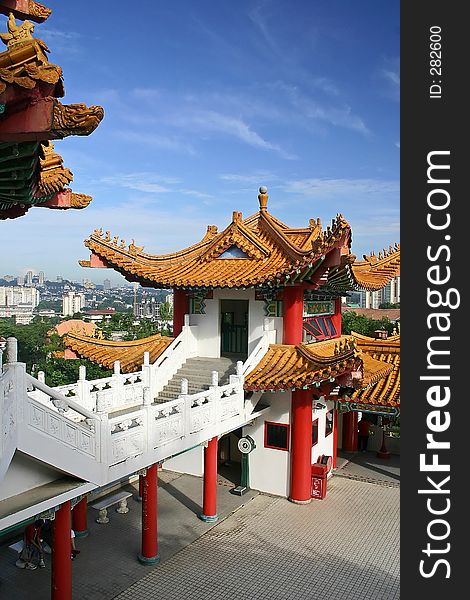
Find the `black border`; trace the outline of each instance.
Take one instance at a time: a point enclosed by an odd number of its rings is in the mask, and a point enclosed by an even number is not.
[[[468,596],[465,576],[468,551],[466,547],[469,525],[465,484],[469,480],[466,456],[468,432],[467,397],[465,386],[468,359],[464,286],[467,278],[470,234],[467,230],[467,177],[470,154],[467,148],[469,133],[468,99],[464,90],[468,76],[468,55],[469,26],[464,16],[465,3],[428,1],[424,2],[401,2],[401,232],[403,301],[401,319],[402,360],[401,447],[401,598],[448,599],[444,594],[454,593],[456,598]],[[427,182],[427,153],[436,150],[450,150],[450,185],[445,186],[451,195],[451,224],[449,229],[451,256],[449,263],[452,275],[449,286],[460,290],[461,306],[451,311],[450,348],[451,399],[448,406],[451,416],[450,429],[440,437],[451,442],[450,450],[440,452],[440,461],[450,460],[450,490],[451,508],[445,516],[451,527],[450,537],[443,542],[432,542],[437,549],[450,542],[450,552],[433,557],[447,559],[450,564],[450,579],[444,578],[447,570],[442,564],[433,576],[426,579],[419,574],[419,560],[427,559],[428,569],[431,561],[422,551],[428,542],[427,525],[434,517],[426,509],[426,496],[418,494],[418,489],[426,488],[426,474],[419,471],[419,455],[426,451],[426,416],[431,409],[426,400],[427,382],[420,381],[419,376],[427,373],[427,341],[431,333],[425,320],[431,311],[427,304],[427,270],[430,265],[426,255],[427,245],[438,247],[443,241],[444,233],[430,230],[426,223],[429,186]],[[434,24],[442,28],[442,93],[440,99],[428,97],[431,82],[430,65],[429,30]],[[442,479],[443,473],[436,473],[436,480]]]

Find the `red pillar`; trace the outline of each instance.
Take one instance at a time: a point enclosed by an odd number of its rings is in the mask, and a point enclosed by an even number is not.
[[[72,515],[72,521],[73,525],[72,527],[75,533],[76,537],[86,537],[89,533],[87,526],[87,499],[88,498],[84,497],[76,504],[73,510]]]
[[[189,313],[189,299],[187,294],[183,289],[173,288],[173,336],[175,337],[181,333],[184,322],[184,315]]]
[[[52,600],[72,600],[72,573],[71,550],[71,503],[68,501],[61,505],[59,509],[55,514],[53,525],[52,561],[51,584],[51,596]]]
[[[342,316],[341,297],[335,298],[335,314],[331,318],[332,323],[335,329],[337,337],[341,336],[342,326]]]
[[[342,442],[342,449],[346,451],[351,452],[357,451],[358,447],[358,413],[351,411],[352,412],[343,413]]]
[[[332,459],[333,463],[333,468],[334,470],[337,466],[337,455],[338,435],[338,430],[337,432],[338,424],[338,413],[337,409],[334,409],[333,414],[333,455]]]
[[[156,564],[160,559],[158,552],[157,525],[157,464],[153,464],[152,466],[148,467],[146,475],[142,477],[142,545],[141,552],[138,556],[139,561],[143,564]]]
[[[298,390],[292,392],[291,415],[291,480],[289,500],[299,504],[308,504],[311,500],[311,463],[312,441],[312,392],[308,390]]]
[[[218,520],[217,509],[217,464],[218,438],[215,437],[208,441],[207,447],[204,450],[204,455],[203,508],[203,513],[198,517],[202,520],[208,522],[214,522]]]
[[[302,342],[303,324],[303,300],[304,290],[303,286],[292,286],[284,288],[283,297],[283,343],[296,345]]]

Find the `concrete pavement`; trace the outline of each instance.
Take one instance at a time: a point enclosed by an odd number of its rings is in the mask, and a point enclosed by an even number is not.
[[[215,525],[202,522],[195,516],[201,509],[202,482],[200,478],[162,471],[159,488],[159,545],[161,564],[151,567],[141,566],[136,559],[140,544],[140,503],[129,501],[130,512],[124,516],[111,511],[109,525],[94,524],[95,511],[89,509],[90,537],[76,541],[81,553],[73,563],[74,600],[212,600],[225,599],[295,600],[336,599],[394,600],[399,598],[399,489],[395,486],[378,485],[353,478],[335,476],[329,480],[327,497],[322,501],[314,500],[307,506],[294,505],[284,499],[254,492],[241,498],[229,493],[231,484],[219,477],[218,504],[221,520]],[[14,565],[15,554],[5,546],[0,548],[0,600],[50,600],[50,557],[46,557],[47,569],[31,571],[18,570]]]

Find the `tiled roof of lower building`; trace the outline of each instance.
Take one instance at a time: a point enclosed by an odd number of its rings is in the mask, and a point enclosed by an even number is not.
[[[396,407],[400,407],[400,335],[392,336],[386,339],[375,339],[352,332],[354,338],[363,355],[368,357],[364,362],[364,388],[356,390],[351,397],[351,401],[367,404]],[[370,367],[370,360],[384,364],[389,366],[389,373],[384,376]]]
[[[139,370],[144,362],[143,358],[145,352],[149,352],[150,363],[153,363],[166,349],[170,345],[174,338],[158,334],[142,339],[130,341],[111,341],[89,337],[84,335],[69,333],[64,339],[65,346],[74,351],[80,356],[88,359],[99,364],[104,367],[111,369],[115,361],[120,361],[121,369],[122,373],[130,373]]]
[[[347,335],[340,338],[309,344],[290,345],[276,344],[270,345],[267,353],[254,370],[249,373],[245,380],[245,390],[288,390],[305,388],[359,369],[361,365],[359,354],[352,338]]]

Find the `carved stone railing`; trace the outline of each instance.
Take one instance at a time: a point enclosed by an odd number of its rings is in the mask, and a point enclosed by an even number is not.
[[[28,387],[33,387],[36,391],[41,393],[41,402],[34,398],[28,392],[28,399],[26,421],[28,425],[63,442],[67,445],[100,461],[100,446],[99,439],[101,424],[99,416],[89,411],[73,400],[69,398],[37,379],[26,373],[25,378]],[[45,398],[49,399],[50,405],[45,404]]]
[[[4,475],[14,453],[16,448],[17,420],[18,420],[16,399],[17,391],[15,384],[15,369],[12,367],[0,370],[0,432],[1,436],[0,443],[0,479]]]
[[[210,389],[194,394],[188,394],[188,380],[182,379],[181,395],[177,399],[155,405],[150,387],[153,375],[147,358],[141,372],[123,376],[117,367],[113,376],[99,380],[87,381],[82,368],[77,384],[52,388],[45,384],[43,376],[37,379],[26,373],[24,364],[16,362],[6,364],[0,375],[0,399],[2,403],[2,453],[8,444],[9,462],[15,447],[59,469],[100,485],[119,479],[149,465],[185,451],[214,437],[241,426],[247,418],[243,386],[243,362],[237,362],[237,375],[231,375],[228,385],[218,386],[218,372],[213,371]],[[176,350],[167,357],[172,370],[191,351],[191,347],[184,353]],[[117,392],[123,401],[119,411],[109,412],[108,396]],[[187,324],[182,340],[188,341],[187,337],[194,334]],[[126,388],[135,390],[132,394],[126,394]],[[90,408],[83,405],[84,399]]]

